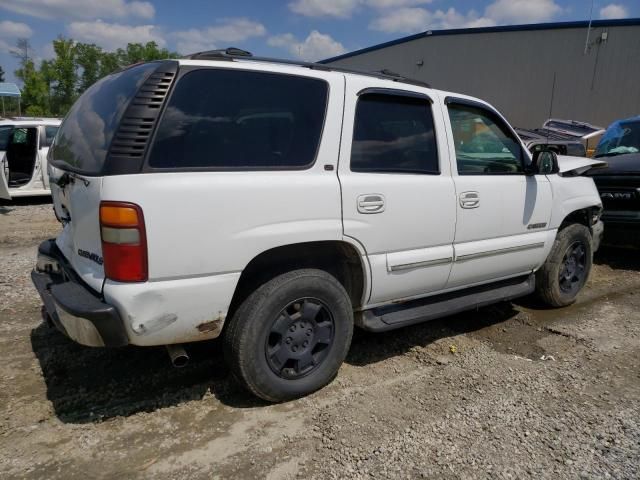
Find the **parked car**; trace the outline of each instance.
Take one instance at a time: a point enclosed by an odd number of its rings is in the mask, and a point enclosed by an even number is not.
[[[587,153],[585,145],[581,140],[574,138],[568,138],[564,135],[550,134],[547,135],[542,129],[531,129],[515,128],[515,130],[524,143],[526,147],[532,154],[539,151],[548,150],[554,151],[557,155],[565,155],[582,157],[586,157]]]
[[[640,246],[640,116],[614,122],[606,131],[596,149],[595,157],[607,160],[608,168],[595,170],[592,175],[600,194],[604,207],[603,220],[607,225],[606,243],[624,246]]]
[[[578,140],[584,145],[589,157],[593,156],[596,146],[599,140],[606,130],[600,126],[596,126],[586,122],[572,120],[552,119],[545,121],[541,129],[536,130],[543,136],[555,136],[559,141],[563,138],[567,140]]]
[[[19,118],[0,119],[0,198],[9,200],[14,197],[50,195],[49,180],[46,173],[48,150],[61,122],[61,119],[17,117]]]
[[[71,339],[88,346],[166,345],[175,364],[184,364],[188,357],[179,344],[222,336],[226,360],[241,384],[264,400],[281,401],[305,395],[326,385],[336,374],[349,349],[354,326],[382,332],[535,292],[547,305],[558,307],[572,303],[587,280],[602,231],[600,199],[592,179],[577,174],[603,162],[539,152],[532,157],[502,115],[483,100],[429,88],[425,84],[382,74],[362,74],[323,65],[268,60],[229,50],[198,53],[187,58],[138,64],[100,80],[77,100],[62,124],[51,151],[49,167],[55,211],[64,228],[59,237],[41,244],[32,278],[52,322]]]

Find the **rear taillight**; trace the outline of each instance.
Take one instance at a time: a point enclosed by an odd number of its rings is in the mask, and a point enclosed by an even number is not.
[[[148,279],[146,234],[143,214],[141,208],[136,203],[104,201],[100,205],[100,223],[105,276],[112,280],[120,282],[142,282]]]

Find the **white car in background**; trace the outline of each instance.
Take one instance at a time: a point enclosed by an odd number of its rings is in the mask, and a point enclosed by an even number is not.
[[[9,200],[16,197],[28,196],[51,195],[47,173],[47,156],[49,148],[61,123],[61,119],[49,118],[37,118],[18,117],[12,118],[0,119],[0,199]]]

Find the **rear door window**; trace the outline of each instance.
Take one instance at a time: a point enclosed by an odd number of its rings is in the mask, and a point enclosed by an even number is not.
[[[355,172],[387,173],[439,174],[439,166],[430,101],[426,99],[400,95],[376,94],[361,94],[357,104],[350,165],[351,170]]]
[[[321,137],[327,103],[328,85],[322,80],[298,76],[249,71],[217,69],[201,69],[187,73],[177,84],[161,120],[148,162],[150,167],[161,169],[306,169],[313,164]]]

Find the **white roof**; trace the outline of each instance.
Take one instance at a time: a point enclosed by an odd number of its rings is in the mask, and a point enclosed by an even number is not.
[[[1,118],[0,116],[0,126],[6,125],[29,126],[38,125],[59,126],[62,120],[58,118],[50,118],[28,117],[23,117]]]

